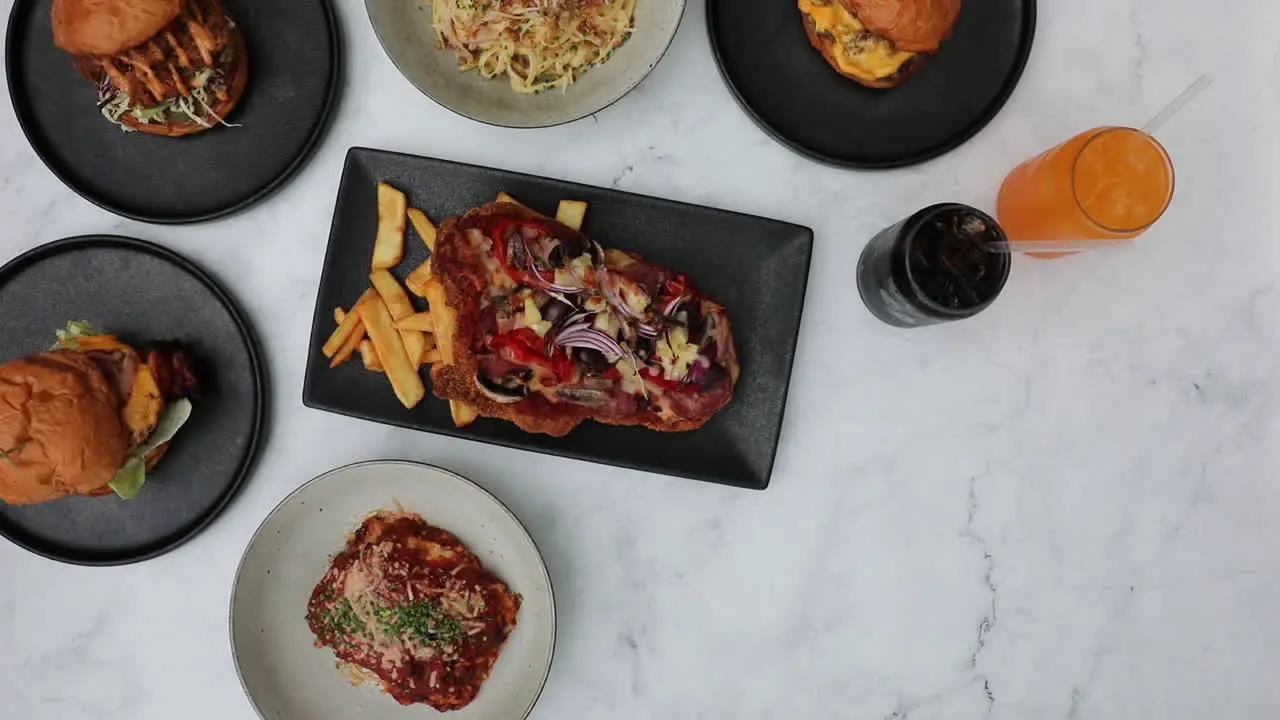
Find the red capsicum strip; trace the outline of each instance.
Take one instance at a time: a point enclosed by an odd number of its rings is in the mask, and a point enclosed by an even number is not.
[[[572,361],[562,349],[554,349],[549,356],[544,353],[545,341],[529,328],[521,328],[507,333],[494,336],[489,341],[490,348],[501,355],[505,351],[506,359],[528,366],[534,366],[550,370],[561,383],[572,379],[575,367]]]
[[[550,225],[546,223],[531,220],[502,217],[495,220],[492,224],[490,234],[498,260],[508,274],[516,283],[524,285],[531,285],[528,272],[522,268],[516,268],[508,263],[508,248],[505,239],[506,231],[511,228],[516,227],[518,232],[521,227],[533,227],[543,234],[555,236]]]

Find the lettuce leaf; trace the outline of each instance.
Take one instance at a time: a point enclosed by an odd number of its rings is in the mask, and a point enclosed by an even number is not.
[[[146,477],[145,462],[141,457],[135,455],[130,457],[126,462],[124,466],[107,485],[121,498],[128,500],[135,498],[140,491],[145,482]]]
[[[55,349],[77,349],[78,345],[75,341],[80,338],[90,337],[102,334],[86,321],[69,321],[64,329],[55,330],[57,341],[54,346]]]
[[[186,399],[179,399],[168,404],[159,418],[156,429],[148,439],[129,457],[124,466],[107,485],[120,497],[127,500],[135,498],[145,483],[146,479],[146,456],[160,446],[172,440],[189,419],[192,412],[192,403]]]
[[[156,429],[146,441],[134,453],[138,455],[145,456],[160,446],[172,440],[177,433],[190,418],[192,411],[192,404],[188,399],[182,398],[168,403],[158,420]]]
[[[173,100],[166,100],[153,107],[147,108],[134,108],[130,111],[133,117],[144,123],[148,123],[159,120],[164,120],[173,106]]]

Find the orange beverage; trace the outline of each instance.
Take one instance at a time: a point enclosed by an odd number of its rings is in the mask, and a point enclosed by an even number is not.
[[[1161,217],[1173,199],[1174,171],[1169,155],[1156,139],[1143,131],[1121,127],[1105,127],[1089,130],[1019,165],[1008,175],[1000,191],[997,206],[998,221],[1010,241],[1036,241],[1134,238],[1141,234]],[[1056,257],[1062,254],[1046,254],[1042,257]]]

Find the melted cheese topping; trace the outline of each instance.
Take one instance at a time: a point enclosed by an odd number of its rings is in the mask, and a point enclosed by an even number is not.
[[[818,33],[831,36],[835,40],[831,50],[841,71],[862,79],[875,80],[890,77],[899,71],[904,64],[917,54],[898,50],[891,41],[877,35],[873,36],[865,35],[866,27],[836,0],[799,0],[798,5],[801,11],[811,18]]]
[[[593,323],[594,328],[607,334],[614,339],[618,339],[621,332],[621,324],[614,316],[612,312],[599,312],[594,316]]]
[[[662,366],[664,371],[664,377],[669,380],[680,380],[686,376],[693,362],[697,360],[700,353],[699,345],[689,342],[687,330],[682,327],[675,327],[656,343],[656,358]]]
[[[524,309],[522,319],[524,326],[530,328],[540,337],[545,337],[552,327],[552,323],[543,319],[539,308],[532,295],[527,295],[524,300]]]
[[[614,366],[620,374],[620,380],[622,389],[626,392],[632,394],[643,394],[648,396],[644,382],[639,376],[631,362],[625,359],[621,359],[616,362]]]
[[[481,260],[487,276],[487,284],[488,294],[490,298],[508,295],[516,290],[517,285],[508,274],[492,250],[492,241],[479,230],[473,228],[467,230],[466,236],[472,248]]]

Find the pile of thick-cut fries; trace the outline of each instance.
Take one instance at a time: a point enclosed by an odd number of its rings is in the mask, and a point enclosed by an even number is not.
[[[335,308],[334,316],[338,326],[323,347],[324,354],[331,359],[331,368],[341,364],[359,350],[365,369],[386,373],[398,398],[406,408],[413,408],[425,397],[425,387],[418,372],[419,366],[440,360],[433,333],[432,316],[427,312],[417,312],[404,288],[389,270],[399,264],[404,256],[406,221],[411,222],[429,249],[435,245],[436,229],[420,210],[408,208],[405,194],[385,182],[377,185],[378,224],[369,278],[371,285],[349,309]],[[409,288],[421,296],[421,289],[411,274]],[[429,261],[414,274],[421,278],[429,269]]]
[[[432,280],[429,258],[407,276],[403,286],[389,271],[403,261],[406,225],[411,224],[429,250],[434,251],[437,229],[422,210],[409,207],[404,193],[384,181],[377,185],[378,224],[371,263],[370,285],[348,310],[340,307],[333,309],[337,327],[321,349],[334,368],[359,353],[365,370],[385,373],[397,397],[406,408],[416,407],[426,395],[419,367],[451,358],[442,357],[442,349],[448,350],[451,338],[441,337],[438,348],[432,312],[417,312],[405,288],[418,297],[428,299],[443,288]],[[567,200],[560,203],[555,219],[575,229],[581,228],[588,205],[584,202]],[[460,427],[470,424],[478,417],[473,408],[450,400],[452,419]],[[520,203],[504,191],[495,198],[499,202]]]

